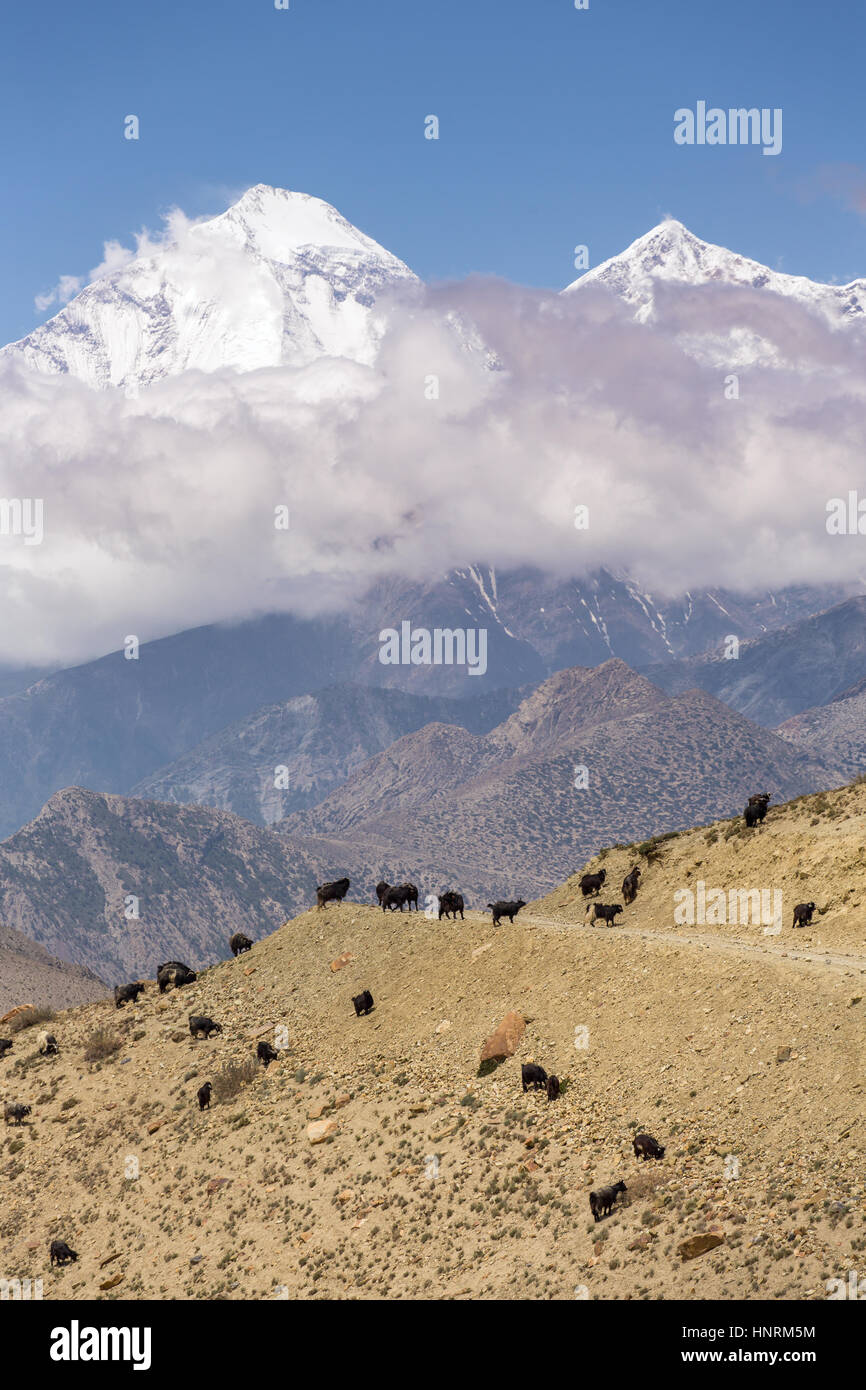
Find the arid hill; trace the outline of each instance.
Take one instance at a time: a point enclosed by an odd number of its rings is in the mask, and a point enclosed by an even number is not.
[[[36,942],[6,926],[0,925],[0,1015],[19,1004],[26,1002],[42,1007],[65,1008],[104,997],[107,993],[107,986],[95,973],[85,967],[71,964],[52,955]]]
[[[29,1118],[0,1132],[0,1266],[9,1278],[43,1278],[43,1298],[129,1298],[825,1299],[829,1281],[862,1270],[866,1242],[866,1177],[863,1166],[866,933],[866,787],[858,785],[772,809],[764,828],[743,834],[741,821],[720,822],[662,840],[610,849],[601,859],[613,887],[633,862],[643,868],[642,890],[613,929],[585,925],[576,877],[496,931],[488,913],[452,923],[346,903],[291,920],[239,958],[215,964],[192,987],[160,997],[151,985],[136,1006],[85,1004],[53,1019],[61,1055],[40,1059],[28,1028],[0,1067],[3,1098],[32,1106]],[[709,886],[782,888],[785,923],[777,936],[749,923],[673,925],[674,894],[701,879]],[[479,1068],[481,1044],[509,1010],[527,1022],[515,1054],[491,1070]],[[521,1088],[520,1065],[533,1059],[565,1084],[558,1101]],[[589,1191],[622,1178],[626,1201],[597,1225],[589,1215]],[[46,1248],[53,1237],[67,1240],[81,1258],[67,1269],[49,1269]],[[666,1146],[662,1161],[637,1162],[631,1139],[642,1129]],[[813,928],[792,931],[787,910],[807,896],[821,909]],[[224,1027],[209,1043],[190,1039],[189,1013],[207,1013]],[[276,1045],[280,1056],[266,1071],[253,1060],[259,1039]],[[357,1019],[350,999],[365,987],[375,996],[373,1013]],[[216,1083],[211,1109],[200,1113],[194,1094],[206,1079]]]

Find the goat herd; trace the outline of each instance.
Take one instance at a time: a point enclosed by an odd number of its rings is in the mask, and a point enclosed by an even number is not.
[[[623,906],[598,901],[606,880],[605,869],[582,875],[578,884],[584,899],[589,900],[585,916],[586,923],[602,922],[612,925]],[[409,881],[395,886],[381,880],[376,887],[376,895],[383,912],[418,908],[419,889]],[[155,978],[161,995],[171,986],[178,989],[196,982],[198,974],[183,962],[172,960],[158,965]],[[549,1103],[560,1096],[560,1080],[535,1062],[522,1065],[522,1091],[545,1089]],[[611,1212],[619,1196],[628,1191],[623,1180],[589,1193],[590,1210],[596,1222]],[[439,918],[464,919],[464,897],[458,892],[448,889],[429,901],[437,903]],[[316,902],[319,910],[330,902],[343,902],[351,883],[347,877],[316,887]],[[763,793],[750,796],[743,814],[747,827],[759,826],[766,816],[771,795]],[[666,1149],[647,1133],[637,1133],[633,1140],[635,1158],[661,1160]],[[189,1025],[191,1037],[208,1039],[222,1032],[222,1025],[207,1016],[190,1014]],[[511,924],[526,902],[520,899],[488,903],[496,927],[505,916]],[[136,1003],[146,984],[138,981],[114,987],[115,1008]],[[622,896],[627,906],[634,902],[640,885],[641,869],[634,865],[622,882]],[[78,1255],[63,1241],[53,1240],[50,1245],[50,1263],[61,1265],[78,1260]],[[15,1102],[4,1103],[4,1123],[15,1122],[19,1127],[31,1112],[31,1106]],[[372,994],[367,988],[352,999],[356,1017],[367,1016],[375,1006]],[[252,949],[253,941],[242,932],[233,933],[228,943],[234,957]],[[38,1049],[41,1055],[57,1055],[59,1046],[54,1035],[43,1030],[38,1036]],[[280,1054],[270,1043],[259,1041],[255,1055],[266,1069]],[[815,903],[799,904],[794,909],[794,927],[809,925]],[[209,1109],[214,1085],[208,1080],[195,1092],[200,1111]],[[0,1039],[0,1059],[12,1049],[12,1039]]]

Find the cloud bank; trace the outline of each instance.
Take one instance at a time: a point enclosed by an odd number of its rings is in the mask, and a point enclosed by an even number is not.
[[[827,534],[827,502],[862,487],[866,428],[866,346],[862,332],[835,330],[795,302],[743,288],[663,286],[656,299],[656,323],[641,326],[603,289],[561,296],[482,279],[430,289],[410,305],[394,306],[376,366],[324,359],[304,368],[268,368],[243,374],[190,372],[159,382],[134,399],[5,361],[0,372],[0,499],[42,498],[45,539],[37,546],[14,534],[0,535],[1,661],[73,663],[118,648],[129,633],[146,640],[201,623],[284,609],[306,614],[338,610],[383,575],[429,580],[467,563],[539,567],[556,576],[578,576],[604,565],[662,595],[719,585],[742,591],[857,579],[866,573],[866,536]],[[686,348],[711,332],[722,345],[747,332],[772,343],[788,367],[725,368],[723,346],[708,366]],[[498,362],[467,342],[466,325],[472,324]],[[574,528],[578,506],[589,508],[587,529]],[[288,508],[288,530],[274,523]]]

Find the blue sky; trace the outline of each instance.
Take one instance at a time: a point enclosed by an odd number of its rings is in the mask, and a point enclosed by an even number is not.
[[[160,228],[160,214],[175,204],[192,216],[220,212],[239,190],[260,181],[321,195],[429,280],[479,271],[534,285],[562,286],[574,278],[573,247],[585,242],[594,266],[667,215],[677,216],[698,234],[785,271],[838,282],[865,274],[863,132],[862,55],[866,30],[863,8],[847,1],[737,0],[711,5],[693,0],[591,0],[587,12],[564,0],[290,0],[290,10],[276,11],[271,0],[151,0],[141,5],[93,0],[81,7],[51,0],[6,8],[0,67],[2,218],[0,222],[0,342],[20,337],[42,320],[32,301],[65,274],[83,275],[100,261],[107,238],[129,244],[140,227]],[[702,98],[712,105],[783,108],[784,151],[774,159],[751,147],[677,147],[673,140],[673,112]],[[139,142],[123,139],[123,119],[133,112],[142,122]],[[433,113],[441,122],[438,142],[423,139],[424,117]]]

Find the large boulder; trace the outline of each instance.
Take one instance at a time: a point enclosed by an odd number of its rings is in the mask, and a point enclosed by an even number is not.
[[[678,1251],[683,1261],[696,1257],[724,1243],[724,1236],[718,1233],[710,1232],[705,1232],[688,1237],[679,1244]]]
[[[325,1142],[333,1138],[339,1132],[339,1123],[333,1119],[321,1119],[307,1125],[307,1137],[312,1144],[317,1144]]]
[[[526,1028],[526,1019],[520,1014],[512,1011],[506,1014],[494,1033],[485,1040],[481,1052],[481,1063],[493,1060],[503,1060],[514,1055],[517,1050]]]

